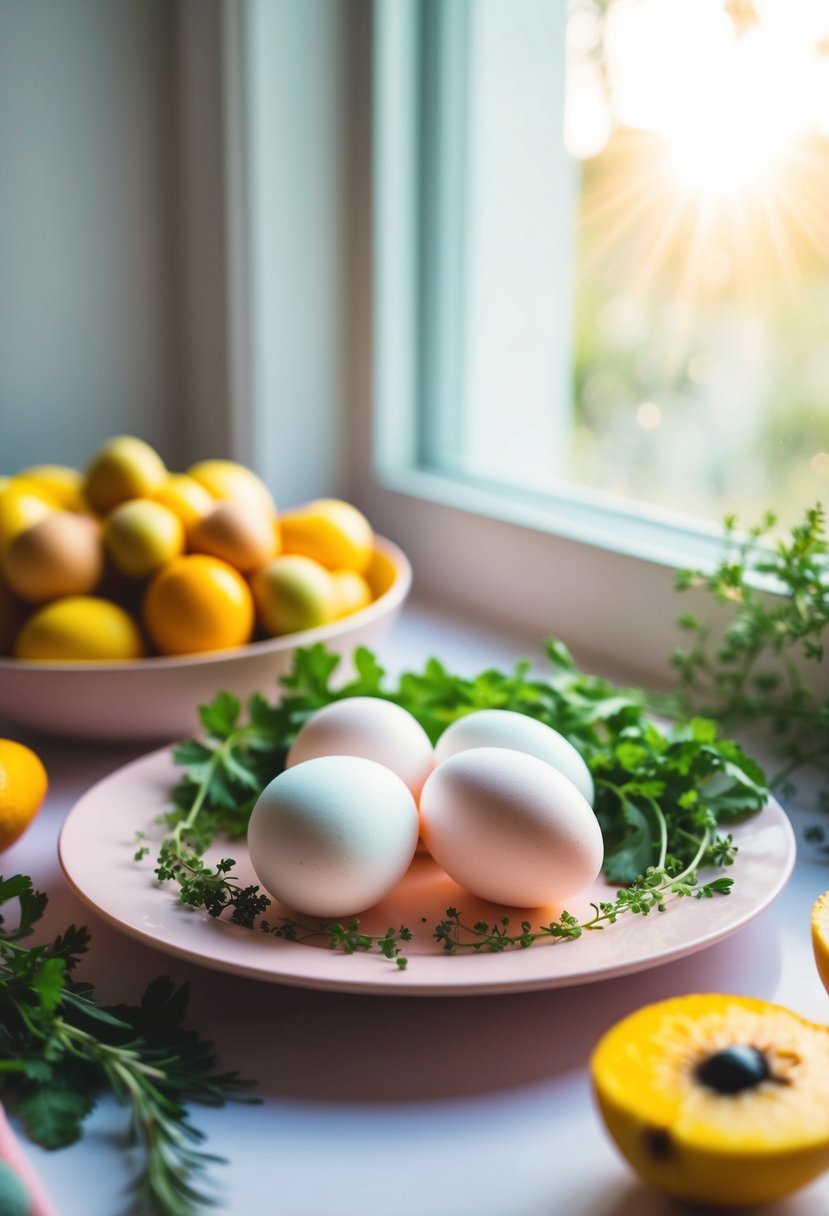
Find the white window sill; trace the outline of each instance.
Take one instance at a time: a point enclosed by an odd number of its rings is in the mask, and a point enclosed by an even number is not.
[[[407,604],[390,633],[377,648],[378,659],[392,681],[406,671],[421,671],[430,657],[437,658],[450,674],[472,678],[488,668],[508,672],[521,660],[529,660],[533,677],[544,679],[552,673],[544,648],[544,637],[497,625],[474,615],[462,614],[432,599],[413,597]],[[796,775],[794,793],[777,797],[792,820],[798,840],[800,863],[826,866],[826,859],[817,846],[804,841],[804,831],[824,818],[816,808],[820,783],[813,772],[803,770]],[[781,762],[771,743],[756,732],[735,731],[733,735],[770,776],[780,768]],[[585,674],[598,676],[614,684],[634,687],[638,684],[624,664],[595,664],[581,655],[574,655],[575,663]]]
[[[674,681],[669,659],[674,648],[688,641],[675,622],[681,613],[701,608],[701,593],[676,593],[673,567],[654,560],[620,553],[536,526],[478,513],[467,498],[452,506],[416,491],[391,490],[366,478],[354,483],[354,497],[379,531],[401,545],[413,564],[415,595],[422,601],[440,605],[464,620],[540,645],[548,635],[561,639],[573,652],[581,666],[616,673],[621,681],[663,688]]]

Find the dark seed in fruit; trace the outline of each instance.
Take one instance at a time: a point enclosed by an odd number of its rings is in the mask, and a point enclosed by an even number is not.
[[[698,1081],[709,1088],[721,1094],[731,1095],[752,1088],[769,1079],[770,1073],[766,1057],[756,1048],[739,1044],[719,1051],[708,1057],[697,1067],[695,1075]]]

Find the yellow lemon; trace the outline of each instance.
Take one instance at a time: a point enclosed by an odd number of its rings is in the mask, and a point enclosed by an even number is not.
[[[815,958],[818,971],[824,986],[829,994],[829,890],[816,900],[812,910],[811,923],[812,939]]]
[[[64,465],[36,465],[21,470],[20,476],[50,494],[64,510],[82,511],[87,508],[83,493],[84,475],[78,470]]]
[[[756,998],[706,993],[672,998],[644,1007],[613,1025],[596,1046],[590,1065],[596,1098],[607,1128],[624,1156],[649,1184],[677,1198],[701,1205],[740,1206],[772,1202],[807,1184],[829,1168],[829,1104],[826,1100],[826,1079],[829,1074],[829,1028],[810,1023],[787,1009]]]
[[[141,656],[144,650],[141,633],[134,619],[120,606],[106,599],[90,596],[67,596],[45,605],[28,618],[19,632],[15,646],[15,657],[25,660],[59,662],[85,662],[133,660]]]
[[[220,459],[212,459],[195,463],[187,470],[187,474],[201,484],[215,499],[245,502],[257,507],[270,518],[275,514],[276,508],[272,495],[264,483],[252,470],[236,462]]]
[[[0,742],[0,852],[4,851],[20,837],[29,825],[42,805],[48,786],[47,774],[42,761],[30,748],[13,740],[2,738]]]
[[[340,499],[319,499],[302,506],[285,512],[279,517],[283,553],[298,554],[312,558],[330,570],[345,568],[363,574],[368,568],[374,548],[373,530],[365,517],[356,507]]]
[[[124,501],[135,498],[152,496],[167,478],[167,470],[160,456],[147,442],[132,436],[118,436],[108,441],[95,453],[86,471],[83,492],[94,511],[105,514]]]
[[[60,504],[50,493],[34,483],[22,478],[10,478],[4,488],[0,489],[0,553],[4,550],[13,537],[60,508]]]
[[[254,624],[254,607],[250,589],[241,575],[232,567],[218,558],[201,554],[190,554],[176,558],[158,571],[146,592],[143,607],[143,618],[148,632],[159,651],[167,655],[198,653],[241,646],[251,638]]]

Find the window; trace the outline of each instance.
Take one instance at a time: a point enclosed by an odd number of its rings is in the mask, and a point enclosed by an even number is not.
[[[720,555],[719,505],[732,507],[721,427],[749,466],[738,470],[739,487],[778,488],[781,452],[794,459],[786,482],[812,497],[822,488],[828,445],[824,390],[827,231],[820,166],[826,160],[824,0],[417,0],[375,0],[374,4],[239,3],[225,4],[225,54],[239,79],[229,107],[231,274],[234,385],[232,417],[240,420],[239,457],[254,460],[287,502],[316,489],[349,497],[413,559],[416,592],[536,641],[551,633],[565,639],[582,661],[637,682],[666,678],[678,611],[694,606],[673,592],[672,568]],[[788,322],[751,336],[726,323],[738,302],[721,257],[701,257],[680,225],[677,247],[692,271],[704,270],[706,301],[717,305],[670,375],[653,368],[653,356],[673,354],[664,336],[677,283],[676,264],[648,234],[672,209],[653,188],[663,133],[652,119],[681,74],[667,53],[684,21],[712,22],[733,51],[767,22],[782,53],[781,13],[790,15],[805,60],[767,91],[772,100],[810,80],[807,127],[790,136],[782,161],[812,166],[804,212],[783,229],[793,243],[785,275],[769,243],[766,290],[751,297],[773,319],[787,310]],[[622,44],[636,48],[635,73],[652,100],[647,124],[617,71]],[[614,206],[632,226],[615,233],[600,206],[605,184],[617,171],[628,184]],[[706,170],[691,139],[686,166],[695,185],[686,198],[714,206],[698,175]],[[765,419],[765,463],[758,462],[739,424]],[[635,285],[631,270],[653,263],[661,272]],[[692,430],[707,472],[689,463]],[[689,52],[698,45],[686,32],[678,39]],[[719,362],[743,387],[713,369]],[[699,344],[710,331],[721,346]]]
[[[576,0],[570,5],[566,135],[572,152],[582,154],[575,289],[574,398],[569,469],[573,481],[713,519],[735,510],[744,520],[758,520],[770,506],[791,523],[829,489],[829,211],[829,6],[807,0],[612,0],[608,5]]]
[[[495,515],[529,518],[576,537],[676,560],[732,510],[750,521],[771,505],[791,520],[829,486],[829,211],[829,9],[822,3],[765,0],[528,0],[377,6],[378,85],[381,467],[399,487],[401,469],[420,477],[419,491],[489,508]],[[388,410],[406,380],[410,412]]]

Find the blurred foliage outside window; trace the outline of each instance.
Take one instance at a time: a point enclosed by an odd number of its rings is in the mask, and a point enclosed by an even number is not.
[[[580,166],[574,313],[574,412],[568,461],[571,481],[657,507],[715,520],[732,511],[749,523],[771,508],[788,524],[829,494],[829,2],[816,0],[569,0],[564,144]]]

